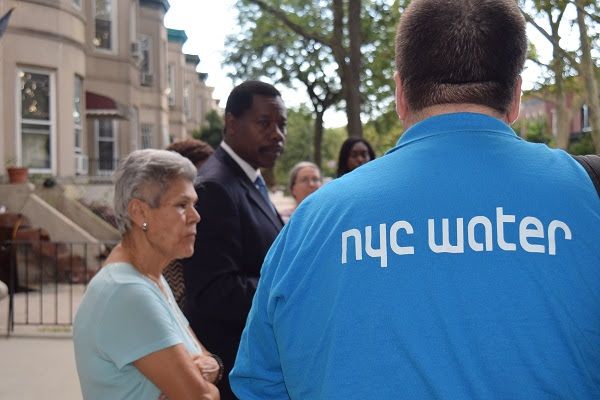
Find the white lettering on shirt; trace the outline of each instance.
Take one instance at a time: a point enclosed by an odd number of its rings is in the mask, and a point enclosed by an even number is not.
[[[497,244],[497,249],[503,251],[517,251],[517,244],[507,241],[507,233],[518,231],[518,245],[525,252],[547,254],[553,256],[557,254],[557,239],[572,240],[572,231],[566,223],[556,219],[551,221],[546,228],[541,220],[532,216],[525,216],[517,223],[516,215],[506,213],[502,207],[496,207],[495,219],[480,215],[470,218],[467,224],[466,241],[469,246],[465,246],[464,217],[459,217],[452,220],[448,218],[435,219],[431,218],[427,219],[427,240],[429,250],[436,254],[445,253],[460,254],[465,252],[465,247],[476,252],[494,252],[494,240]],[[412,224],[405,220],[397,220],[389,227],[384,223],[379,224],[378,240],[374,241],[373,226],[369,224],[362,229],[354,228],[343,231],[341,235],[341,263],[346,265],[349,261],[348,253],[353,243],[354,249],[354,260],[359,261],[363,260],[363,246],[367,257],[378,258],[380,267],[385,269],[388,265],[388,249],[396,255],[403,256],[415,254],[415,247],[409,242],[415,231]],[[364,247],[363,240],[362,231],[364,231]],[[456,232],[455,236],[450,234]]]

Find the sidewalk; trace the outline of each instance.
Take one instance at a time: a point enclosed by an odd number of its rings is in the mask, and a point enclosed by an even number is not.
[[[0,399],[7,400],[30,400],[48,399],[77,400],[82,399],[75,364],[73,346],[69,328],[37,327],[15,327],[14,337],[6,338],[8,299],[4,298],[0,303]]]
[[[70,327],[36,326],[16,326],[13,334],[8,339],[6,335],[8,312],[8,297],[0,300],[0,400],[34,400],[45,399],[78,400],[82,398],[75,365],[73,346]],[[71,315],[67,300],[69,295],[64,288],[61,288],[60,300],[56,303],[59,321],[63,321]],[[271,198],[278,209],[290,208],[294,203],[293,199],[279,192],[271,194]],[[28,312],[33,320],[38,320],[40,312],[38,302],[40,293],[30,293],[31,300],[27,307]],[[24,294],[17,294],[19,300],[15,307],[17,321],[24,321]],[[44,315],[55,315],[54,302],[44,299]],[[73,295],[74,304],[78,304],[83,292],[83,286],[77,286]],[[42,296],[53,296],[51,291]]]

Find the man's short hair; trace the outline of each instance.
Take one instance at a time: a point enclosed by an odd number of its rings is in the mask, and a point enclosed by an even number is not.
[[[467,103],[488,106],[504,114],[508,111],[518,77],[524,65],[527,50],[526,29],[525,21],[515,0],[413,0],[401,17],[396,36],[396,68],[402,81],[404,93],[409,109],[414,112],[433,105]]]
[[[280,93],[273,85],[260,81],[246,81],[235,87],[228,97],[225,109],[225,113],[231,113],[234,117],[239,118],[248,110],[252,107],[253,96],[260,95],[270,97],[281,97]]]

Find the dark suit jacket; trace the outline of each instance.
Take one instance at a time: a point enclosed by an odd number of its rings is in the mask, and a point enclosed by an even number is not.
[[[225,365],[225,379],[233,365],[240,339],[256,288],[262,263],[269,248],[283,225],[280,217],[276,215],[240,167],[220,146],[200,169],[195,185],[198,196],[197,209],[201,217],[197,230],[194,256],[183,261],[186,296],[185,314],[198,338],[209,351],[221,356]],[[219,387],[222,399],[234,398],[229,390],[228,379]]]

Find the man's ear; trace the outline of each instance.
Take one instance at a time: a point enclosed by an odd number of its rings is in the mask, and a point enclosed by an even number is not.
[[[141,227],[144,222],[147,222],[148,212],[149,205],[141,200],[133,198],[128,205],[128,213],[131,220],[134,225]]]
[[[225,118],[225,123],[224,136],[235,136],[236,130],[237,132],[237,118],[231,113],[226,113]]]
[[[394,74],[394,79],[396,87],[395,92],[396,111],[398,116],[400,120],[404,121],[406,119],[408,112],[408,106],[404,94],[402,81],[397,71]]]
[[[515,122],[519,115],[520,107],[521,96],[522,78],[520,75],[517,80],[513,94],[513,98],[509,107],[507,115],[507,121],[510,125]]]

